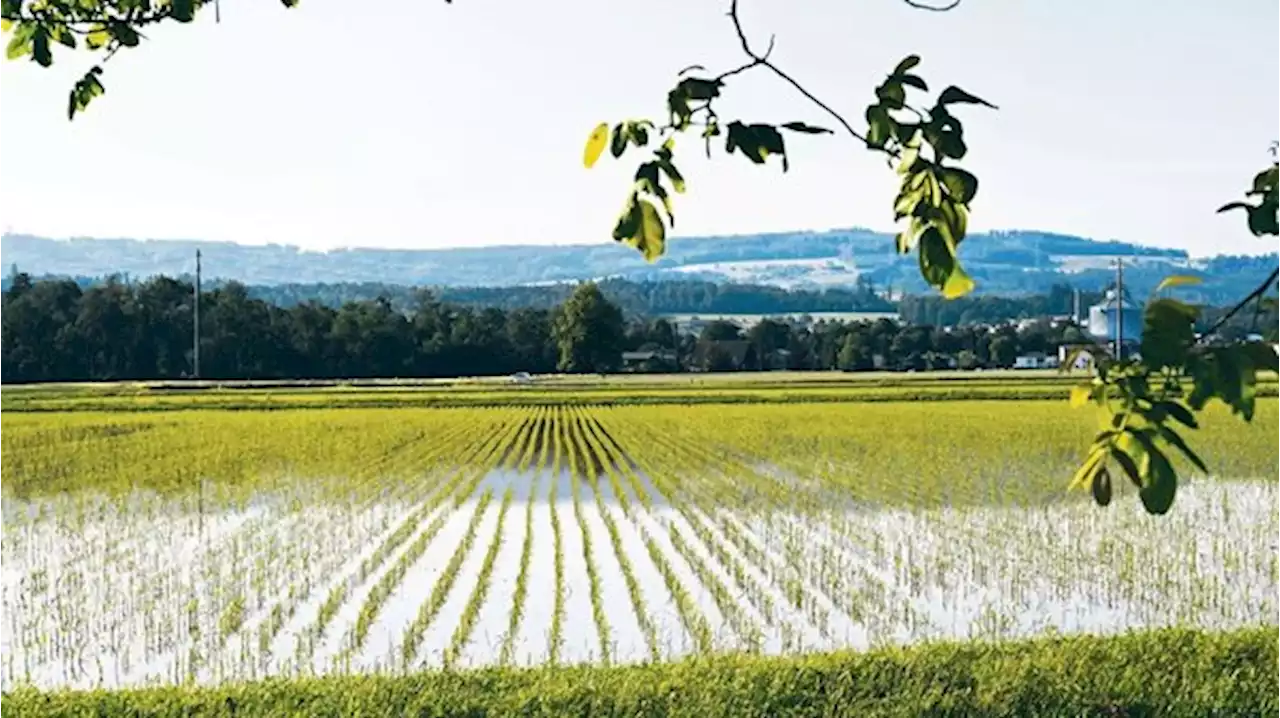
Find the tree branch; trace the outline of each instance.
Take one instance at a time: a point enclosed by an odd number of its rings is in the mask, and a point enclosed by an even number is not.
[[[752,50],[741,23],[738,13],[738,0],[731,0],[730,9],[728,13],[744,53],[751,58],[751,62],[724,75],[720,78],[758,66],[764,67],[789,84],[809,100],[827,113],[838,122],[849,135],[863,143],[867,143],[866,137],[855,130],[841,114],[818,98],[794,79],[767,59],[774,48],[774,39],[771,35],[768,49],[762,56]]]
[[[962,0],[954,0],[944,5],[936,6],[914,0],[902,0],[907,5],[915,9],[924,10],[934,12],[946,12],[955,8],[961,4]]]
[[[1280,276],[1280,268],[1272,271],[1269,276],[1248,295],[1235,305],[1204,333],[1203,337],[1209,337],[1215,333],[1252,301],[1259,299]]]

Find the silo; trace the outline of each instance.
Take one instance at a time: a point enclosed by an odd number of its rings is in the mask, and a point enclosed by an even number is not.
[[[1087,328],[1090,335],[1101,341],[1114,341],[1116,337],[1117,324],[1126,343],[1140,341],[1142,330],[1142,310],[1126,296],[1117,300],[1117,294],[1113,288],[1106,292],[1103,302],[1090,307]],[[1117,322],[1117,311],[1122,321]]]

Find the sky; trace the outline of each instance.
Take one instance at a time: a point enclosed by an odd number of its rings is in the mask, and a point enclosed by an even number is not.
[[[590,171],[582,166],[583,143],[597,122],[665,115],[665,97],[680,69],[697,62],[715,73],[743,61],[723,0],[656,0],[628,3],[593,0],[398,0],[304,0],[292,10],[275,0],[221,0],[221,23],[206,9],[193,24],[153,28],[140,47],[119,53],[105,68],[106,93],[71,123],[66,118],[67,91],[94,59],[55,46],[54,67],[0,60],[0,229],[43,235],[199,239],[291,244],[313,249],[353,246],[428,248],[497,244],[606,243],[640,156],[605,157]],[[741,17],[749,37],[761,47],[775,35],[773,61],[859,126],[876,84],[905,54],[921,54],[920,73],[935,92],[953,83],[996,104],[1001,109],[961,108],[970,153],[963,163],[981,179],[970,230],[1033,229],[1185,249],[1195,255],[1275,251],[1274,242],[1249,236],[1242,215],[1215,215],[1218,205],[1240,198],[1280,133],[1280,5],[1273,0],[1038,0],[967,0],[948,14],[912,10],[898,0],[741,0]],[[695,137],[676,148],[690,190],[676,199],[676,236],[851,227],[891,230],[896,177],[878,157],[844,136],[790,138],[791,171],[751,165],[741,156],[705,158]],[[718,108],[724,119],[831,124],[823,112],[764,70],[733,77]]]

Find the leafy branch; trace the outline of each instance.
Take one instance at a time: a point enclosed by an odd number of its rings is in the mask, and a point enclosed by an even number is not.
[[[202,8],[217,0],[0,0],[0,29],[12,33],[6,48],[6,59],[15,60],[26,56],[44,68],[52,65],[54,43],[70,50],[79,50],[81,37],[85,49],[98,54],[99,58],[74,85],[69,95],[67,114],[70,120],[87,108],[93,99],[106,93],[101,80],[104,65],[122,49],[136,47],[147,37],[139,29],[168,21],[191,23]],[[281,0],[285,7],[294,7],[299,0]]]
[[[1097,405],[1100,430],[1069,486],[1076,488],[1089,486],[1097,503],[1104,506],[1110,503],[1113,492],[1110,467],[1113,461],[1138,489],[1140,500],[1149,513],[1164,514],[1172,507],[1179,479],[1171,455],[1176,451],[1201,473],[1209,473],[1209,467],[1187,443],[1178,430],[1199,428],[1195,415],[1214,399],[1221,401],[1247,422],[1252,420],[1256,403],[1256,377],[1259,370],[1277,371],[1280,360],[1271,346],[1261,342],[1214,344],[1217,330],[1252,302],[1260,302],[1280,275],[1280,270],[1275,270],[1199,337],[1194,330],[1202,309],[1170,297],[1154,297],[1145,305],[1141,340],[1136,357],[1111,356],[1103,347],[1095,347],[1096,377],[1072,390],[1071,405],[1084,407],[1091,401]],[[1259,198],[1256,204],[1232,202],[1218,210],[1246,209],[1248,227],[1255,236],[1280,234],[1276,221],[1278,167],[1275,163],[1256,175],[1247,197]],[[1156,292],[1200,282],[1197,277],[1170,276],[1158,286]],[[1117,312],[1123,310],[1117,295]]]
[[[954,164],[968,154],[961,121],[950,110],[958,104],[994,105],[953,85],[941,91],[931,108],[907,103],[907,88],[928,92],[926,80],[912,72],[921,62],[915,54],[902,59],[875,91],[876,101],[865,109],[866,131],[856,130],[849,120],[770,60],[776,37],[772,37],[763,53],[753,48],[740,20],[738,0],[731,0],[728,16],[747,62],[710,77],[702,65],[692,65],[679,73],[680,79],[667,96],[668,123],[660,125],[651,120],[626,120],[612,126],[602,122],[590,134],[584,152],[584,166],[591,168],[607,148],[618,159],[631,147],[647,148],[652,133],[663,140],[651,159],[640,164],[612,235],[615,240],[634,246],[651,262],[664,254],[667,226],[674,227],[671,193],[684,193],[686,184],[674,161],[675,135],[699,128],[708,158],[712,153],[712,140],[723,135],[725,154],[741,154],[754,164],[765,165],[770,156],[779,156],[784,173],[790,168],[784,132],[802,134],[834,134],[832,130],[796,121],[779,124],[722,120],[715,107],[729,79],[757,68],[768,70],[832,118],[851,137],[872,151],[882,153],[900,177],[900,190],[894,204],[894,220],[906,222],[896,239],[896,249],[904,255],[917,250],[922,277],[948,297],[959,297],[973,290],[974,282],[961,267],[957,251],[966,234],[969,208],[978,190],[978,177]],[[943,12],[959,4],[925,7]]]

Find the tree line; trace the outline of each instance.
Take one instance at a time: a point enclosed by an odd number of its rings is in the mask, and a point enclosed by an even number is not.
[[[200,377],[214,379],[433,377],[565,371],[583,372],[791,369],[830,370],[1008,367],[1020,353],[1056,351],[1057,345],[1082,338],[1075,326],[1045,319],[1029,323],[945,328],[889,321],[804,323],[765,319],[747,329],[729,321],[711,321],[695,333],[662,318],[629,317],[594,283],[582,283],[557,307],[480,308],[445,302],[428,290],[417,291],[412,309],[400,311],[386,297],[328,306],[313,300],[285,307],[252,297],[245,285],[231,282],[201,294]],[[111,280],[86,288],[68,279],[34,280],[20,273],[3,294],[1,364],[4,382],[73,381],[182,378],[193,375],[193,287],[187,282],[163,276],[132,284]]]

